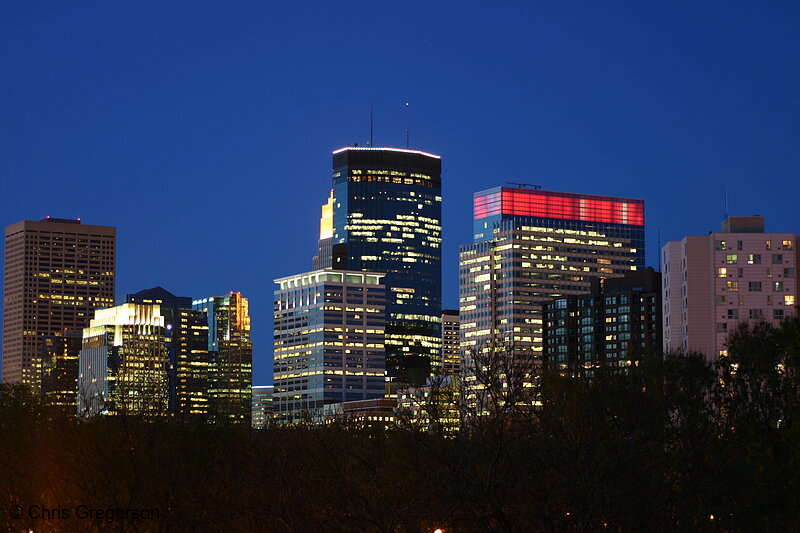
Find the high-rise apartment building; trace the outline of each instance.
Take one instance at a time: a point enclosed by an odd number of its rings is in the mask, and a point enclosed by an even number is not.
[[[386,273],[383,283],[387,286],[386,316],[386,363],[389,374],[400,381],[422,383],[440,359],[441,271],[441,160],[439,156],[415,150],[371,147],[348,147],[333,151],[333,206],[331,250],[328,256],[323,230],[317,267]]]
[[[204,313],[208,325],[209,379],[208,400],[210,420],[216,423],[234,423],[251,424],[252,363],[253,349],[250,333],[249,301],[239,292],[231,292],[225,296],[215,296],[193,301],[193,309]]]
[[[125,414],[141,416],[169,416],[168,372],[169,364],[169,333],[158,305],[144,305],[127,303],[115,307],[96,310],[89,327],[83,329],[83,346],[80,352],[78,382],[78,414],[83,417],[99,414]]]
[[[85,225],[79,220],[56,219],[48,217],[40,221],[23,221],[6,227],[5,240],[5,277],[2,367],[2,381],[6,383],[24,383],[37,392],[41,391],[43,342],[45,336],[61,336],[66,329],[81,329],[87,327],[95,309],[113,306],[115,291],[115,269],[116,227]]]
[[[383,274],[360,271],[318,270],[274,280],[280,285],[275,292],[274,319],[274,377],[273,410],[276,423],[291,424],[310,418],[322,421],[324,405],[383,397],[386,388],[384,344],[386,289],[382,282]]]
[[[460,319],[458,310],[443,310],[441,317],[442,336],[441,349],[441,373],[447,375],[458,375],[460,367]]]
[[[540,362],[542,346],[542,304],[556,297],[586,293],[590,290],[592,279],[620,277],[627,272],[644,268],[644,204],[641,200],[546,191],[524,188],[499,187],[476,193],[474,199],[475,243],[460,247],[460,305],[462,362],[468,362],[471,351],[488,352],[501,346]]]
[[[660,250],[663,279],[663,310],[664,350],[671,352],[700,352],[710,361],[727,353],[727,338],[740,322],[754,323],[764,321],[775,323],[794,313],[798,295],[797,278],[798,250],[798,236],[792,233],[765,233],[763,216],[729,217],[722,223],[721,232],[700,236],[688,236],[680,241],[669,242]]]
[[[169,353],[169,397],[170,411],[178,416],[206,417],[208,413],[209,370],[210,366],[208,346],[208,319],[204,312],[192,309],[192,299],[188,297],[179,297],[160,287],[156,287],[127,295],[126,302],[149,305],[159,305],[161,314],[165,318],[166,327],[170,332],[168,347]]]
[[[635,358],[661,352],[662,336],[661,299],[661,274],[650,268],[626,273],[622,278],[610,278],[601,283],[599,279],[592,280],[591,293],[559,297],[543,305],[544,331],[544,362],[547,368],[569,377],[592,377],[601,368],[617,369],[629,367]]]

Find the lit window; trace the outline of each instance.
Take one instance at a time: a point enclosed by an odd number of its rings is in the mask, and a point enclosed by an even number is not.
[[[725,267],[720,267],[718,268],[717,269],[717,277],[726,277],[727,275],[727,268]]]
[[[732,292],[734,291],[738,291],[738,282],[736,281],[727,281],[726,284],[727,290]]]
[[[790,240],[783,240],[782,243],[783,248],[787,250],[788,250],[792,249],[793,245],[792,241]]]
[[[755,264],[760,264],[761,262],[761,255],[759,254],[748,254],[748,264],[752,265]]]
[[[795,304],[795,296],[793,295],[785,295],[784,298],[784,304],[788,306],[794,306]]]
[[[783,282],[773,282],[773,291],[778,292],[782,292],[783,290]]]
[[[736,264],[738,261],[738,255],[736,254],[727,254],[726,259],[726,263],[729,264]]]
[[[726,241],[716,241],[716,249],[719,250],[725,250],[726,248]]]

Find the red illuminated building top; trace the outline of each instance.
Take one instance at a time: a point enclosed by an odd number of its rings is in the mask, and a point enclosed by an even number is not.
[[[568,193],[508,187],[498,187],[476,193],[474,197],[474,219],[477,220],[498,215],[549,218],[644,226],[644,200]]]

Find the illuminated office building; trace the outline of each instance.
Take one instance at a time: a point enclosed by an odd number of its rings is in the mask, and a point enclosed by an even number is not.
[[[169,354],[169,399],[170,411],[176,415],[203,417],[208,416],[209,362],[208,339],[208,321],[204,312],[192,310],[192,299],[188,297],[179,297],[160,287],[156,287],[127,295],[126,302],[135,304],[158,305],[170,334],[168,346]]]
[[[252,360],[253,349],[250,333],[249,301],[239,292],[231,292],[225,296],[215,296],[193,301],[193,310],[203,312],[208,325],[209,378],[208,400],[210,421],[217,423],[232,423],[251,424]]]
[[[272,405],[272,399],[274,386],[252,386],[251,416],[252,429],[265,429],[271,425],[273,412]]]
[[[66,329],[81,329],[88,326],[94,310],[114,305],[116,228],[107,226],[84,225],[80,220],[57,219],[48,217],[40,221],[23,221],[6,227],[5,236],[4,316],[3,325],[2,378],[3,383],[22,383],[28,385],[37,393],[41,392],[43,339],[47,336],[61,336]]]
[[[48,408],[54,409],[68,416],[75,416],[77,409],[77,395],[78,363],[79,355],[82,345],[82,330],[76,329],[66,329],[58,335],[47,335],[42,337],[42,350],[41,357],[42,367],[41,394],[43,402]]]
[[[644,268],[644,202],[640,200],[546,191],[525,188],[497,187],[474,194],[475,243],[460,248],[460,302],[462,362],[469,362],[469,354],[474,350],[488,353],[491,346],[504,346],[525,357],[540,363],[542,347],[542,304],[556,297],[590,292],[591,279],[620,277],[627,272]]]
[[[441,353],[441,372],[446,375],[458,375],[460,366],[460,319],[458,310],[443,310],[441,317],[442,332]]]
[[[127,303],[119,306],[97,310],[89,326],[83,330],[83,342],[79,357],[78,389],[78,414],[83,417],[99,414],[122,414],[142,416],[169,416],[168,374],[169,360],[169,333],[158,305],[143,305]]]
[[[386,388],[384,342],[386,289],[382,282],[383,274],[359,271],[318,270],[275,280],[279,287],[275,292],[274,319],[274,377],[273,410],[276,423],[291,424],[310,419],[321,422],[324,416],[324,405],[383,397]]]
[[[593,377],[601,368],[614,369],[627,368],[633,364],[636,358],[661,353],[662,335],[661,302],[661,274],[650,268],[626,273],[622,278],[610,278],[601,283],[599,279],[592,279],[591,292],[580,295],[562,296],[544,304],[544,361],[547,367],[563,375],[573,377]]]
[[[701,236],[688,236],[680,241],[669,242],[661,249],[661,261],[663,277],[663,308],[664,350],[668,352],[699,352],[710,361],[726,355],[728,337],[742,321],[751,324],[765,321],[774,325],[796,312],[797,296],[798,235],[791,233],[765,233],[763,216],[731,217],[724,220],[720,232]]]
[[[383,281],[387,287],[386,316],[386,366],[390,375],[402,382],[422,383],[440,360],[441,327],[441,160],[439,156],[415,150],[367,147],[348,147],[333,151],[333,199],[332,246],[329,264],[321,250],[318,267],[386,273]]]

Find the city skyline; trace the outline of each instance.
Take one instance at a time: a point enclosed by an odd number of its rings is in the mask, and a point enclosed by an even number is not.
[[[374,144],[421,149],[443,156],[443,308],[457,308],[457,246],[470,241],[472,193],[513,182],[531,182],[549,190],[642,198],[647,202],[647,265],[657,267],[658,244],[715,230],[723,218],[727,184],[730,214],[767,216],[767,231],[798,231],[793,204],[800,158],[793,147],[800,107],[794,99],[800,79],[792,54],[797,6],[777,5],[766,11],[740,5],[721,12],[709,6],[635,6],[621,14],[605,6],[508,6],[491,10],[429,6],[401,12],[388,6],[320,7],[320,17],[305,17],[297,7],[235,7],[220,13],[201,3],[190,16],[178,8],[2,5],[0,76],[0,172],[6,193],[0,201],[4,226],[49,215],[118,227],[116,304],[129,292],[157,285],[194,297],[240,290],[252,299],[255,383],[269,383],[272,278],[306,270],[316,247],[320,206],[330,189],[330,152],[356,142],[365,146],[370,140],[370,104],[374,110]],[[365,64],[364,80],[392,83],[338,83],[338,61],[351,56]],[[225,245],[223,262],[186,261]],[[391,30],[418,37],[385,42],[380,35]],[[365,33],[340,34],[336,21],[359,26]],[[156,199],[171,199],[171,210],[154,209]]]

